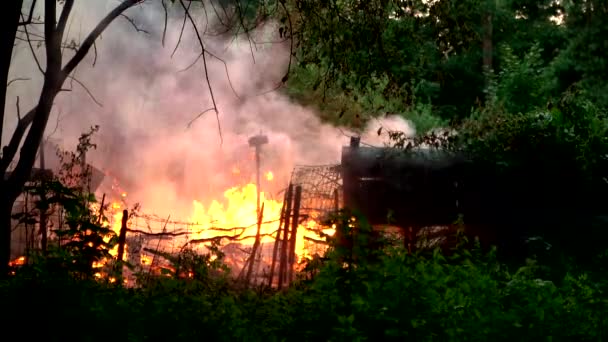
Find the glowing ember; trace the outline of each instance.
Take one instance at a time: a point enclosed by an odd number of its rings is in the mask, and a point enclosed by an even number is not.
[[[9,262],[9,266],[13,267],[17,266],[21,266],[24,265],[26,260],[25,256],[21,256]]]
[[[274,174],[270,171],[268,171],[265,175],[265,176],[268,181],[272,181],[274,178]]]

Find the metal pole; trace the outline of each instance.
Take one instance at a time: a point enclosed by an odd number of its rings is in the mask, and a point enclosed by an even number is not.
[[[258,216],[260,213],[260,161],[260,145],[256,145],[255,147],[256,169],[256,183],[257,195],[256,212]]]
[[[268,143],[268,138],[262,134],[249,138],[249,146],[253,147],[255,148],[256,168],[256,179],[257,195],[256,212],[258,216],[260,213],[260,152],[261,146]]]

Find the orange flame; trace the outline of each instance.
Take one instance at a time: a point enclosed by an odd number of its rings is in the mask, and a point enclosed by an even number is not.
[[[257,188],[255,184],[251,183],[243,186],[235,186],[224,191],[223,198],[206,203],[196,200],[192,201],[192,210],[190,216],[185,219],[198,226],[198,231],[188,237],[190,239],[210,239],[223,236],[241,244],[250,246],[254,244],[258,228],[257,197]],[[269,197],[266,192],[260,192],[260,200],[263,205],[263,212],[260,233],[261,243],[274,243],[279,225],[283,204],[282,200],[275,200]],[[298,227],[296,239],[295,253],[298,259],[312,256],[306,249],[305,237],[319,239],[318,235],[312,231],[320,231],[331,236],[335,230],[331,228],[319,227],[315,221],[307,220]],[[118,234],[120,233],[122,217],[123,200],[126,196],[126,192],[120,192],[120,198],[116,202],[112,202],[107,214],[112,219],[104,224]],[[152,262],[152,258],[142,254],[140,260],[141,265],[149,266]],[[263,174],[267,181],[275,180],[273,171],[267,171]],[[235,165],[231,170],[234,175],[240,174],[240,170]],[[117,254],[117,246],[109,252],[114,258]],[[127,259],[128,246],[125,246],[125,253],[123,260]],[[102,266],[105,261],[96,266]]]

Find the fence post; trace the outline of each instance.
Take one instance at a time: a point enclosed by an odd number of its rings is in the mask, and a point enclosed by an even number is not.
[[[299,223],[299,213],[301,200],[302,190],[301,185],[296,187],[295,195],[294,204],[293,208],[292,227],[290,239],[289,270],[289,282],[292,283],[294,276],[294,270],[296,258],[295,252],[297,239],[297,230]]]
[[[278,288],[282,288],[286,275],[287,260],[288,256],[287,254],[288,242],[288,238],[289,226],[291,214],[291,206],[293,190],[293,186],[291,183],[288,188],[286,199],[285,217],[283,229],[283,240],[281,244],[281,254],[279,266],[279,273]]]

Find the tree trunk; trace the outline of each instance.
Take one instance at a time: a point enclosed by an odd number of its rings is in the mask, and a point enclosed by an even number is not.
[[[485,12],[483,15],[482,25],[483,33],[482,49],[483,53],[483,70],[485,77],[485,82],[486,90],[490,85],[490,79],[493,72],[493,15],[495,11],[495,0],[487,0]]]
[[[0,279],[8,276],[8,269],[10,260],[11,248],[11,227],[12,201],[1,191],[3,189],[0,185]]]
[[[61,43],[64,37],[64,31],[75,0],[66,0],[58,22],[56,10],[56,0],[44,0],[44,35],[46,51],[46,69],[44,77],[44,83],[38,104],[34,111],[26,138],[22,145],[16,167],[6,180],[4,170],[0,170],[1,175],[0,186],[0,229],[4,229],[0,233],[0,271],[7,269],[10,256],[11,233],[10,219],[13,203],[22,191],[24,185],[29,179],[39,146],[46,128],[54,100],[66,78],[86,56],[96,40],[112,21],[126,10],[138,4],[140,0],[126,0],[122,2],[103,18],[85,39],[70,60],[62,67]],[[22,0],[9,2],[6,9],[0,13],[0,48],[5,49],[10,37],[8,33],[12,32],[11,50],[21,11]],[[0,50],[0,62],[7,58],[4,64],[0,63],[0,74],[10,67],[11,54],[3,54],[7,50]],[[10,160],[3,160],[2,165],[6,167],[15,156],[2,156]],[[17,135],[17,142],[21,141],[23,132]],[[6,89],[1,99],[5,100]],[[0,88],[6,88],[1,83]]]
[[[5,85],[7,84],[15,38],[19,22],[23,0],[12,0],[4,4],[0,16],[0,148],[2,145],[2,137],[4,118],[7,88]],[[6,170],[0,170],[2,173]]]

